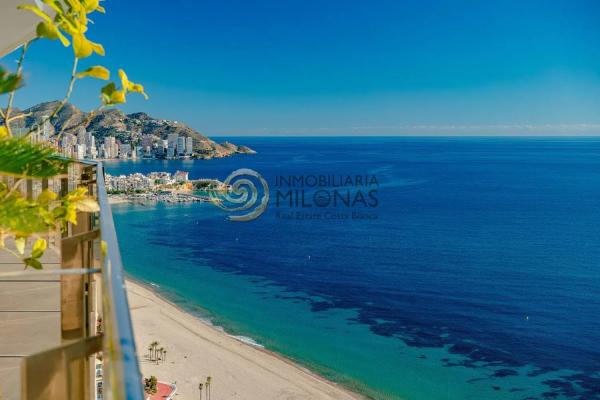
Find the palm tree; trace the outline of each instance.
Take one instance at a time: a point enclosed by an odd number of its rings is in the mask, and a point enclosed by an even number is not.
[[[163,360],[164,350],[165,349],[161,347],[159,350],[159,357],[158,357],[162,362]]]
[[[157,354],[157,352],[156,351],[159,344],[159,342],[155,341],[151,343],[151,345],[153,348],[153,357],[156,358]]]
[[[153,349],[151,345],[149,346],[148,347],[148,357],[151,361],[152,359],[152,349]]]
[[[202,384],[204,383],[199,383],[198,387],[199,391],[199,400],[202,400],[202,390],[204,385]]]
[[[210,400],[211,396],[211,383],[212,379],[209,375],[206,379],[206,386],[207,400]]]
[[[167,350],[164,350],[163,353],[163,360],[165,363],[167,359],[166,358]]]

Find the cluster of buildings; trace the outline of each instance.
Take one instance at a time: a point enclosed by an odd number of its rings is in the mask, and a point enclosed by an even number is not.
[[[97,144],[94,135],[83,127],[78,128],[75,133],[63,133],[56,138],[52,134],[55,130],[47,120],[44,124],[35,127],[31,135],[32,142],[53,142],[64,156],[76,159],[111,159],[164,158],[188,158],[192,156],[194,151],[194,141],[192,137],[179,136],[177,133],[169,134],[165,141],[154,135],[142,135],[137,141],[140,145],[135,145],[131,143],[123,143],[113,136],[105,136],[103,143]]]
[[[139,173],[135,173],[128,175],[123,175],[115,176],[108,174],[106,174],[105,182],[107,191],[112,192],[146,191],[154,189],[160,186],[189,182],[188,172],[182,171],[178,171],[173,174],[166,172],[152,172],[146,175]]]
[[[193,138],[181,136],[177,134],[169,134],[167,140],[158,139],[152,135],[142,135],[140,145],[133,145],[129,143],[122,143],[112,136],[106,136],[103,144],[101,144],[96,156],[94,156],[93,148],[93,143],[89,143],[86,138],[82,141],[87,148],[86,158],[93,158],[110,159],[119,158],[124,159],[149,158],[190,158],[193,154]],[[77,137],[83,136],[87,138],[88,133],[80,132]],[[67,147],[71,144],[67,142]],[[79,128],[84,131],[84,128]]]
[[[193,149],[193,137],[184,137],[177,134],[169,134],[166,141],[163,140],[162,148],[157,149],[162,153],[166,152],[166,157],[171,158],[184,156],[188,156],[192,155]]]
[[[99,150],[103,150],[105,148],[99,149],[96,146],[95,138],[91,133],[86,131],[85,128],[80,128],[76,135],[68,133],[63,135],[59,140],[59,147],[64,155],[76,159],[89,159],[104,158],[99,156]]]
[[[141,140],[141,145],[136,147],[136,156],[139,158],[166,158],[170,159],[175,158],[187,158],[192,156],[194,151],[194,141],[192,137],[180,136],[176,133],[168,135],[166,140],[162,139],[158,139],[152,135],[142,135]]]

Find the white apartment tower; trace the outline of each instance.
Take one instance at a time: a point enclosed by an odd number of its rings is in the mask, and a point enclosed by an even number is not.
[[[185,137],[182,136],[177,138],[177,155],[185,155],[186,143]]]
[[[185,154],[188,155],[192,155],[193,151],[193,139],[190,135],[189,137],[186,137],[186,141]]]

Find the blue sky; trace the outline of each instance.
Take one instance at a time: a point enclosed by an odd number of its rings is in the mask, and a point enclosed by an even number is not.
[[[122,66],[133,80],[143,83],[151,97],[148,102],[131,96],[123,111],[146,111],[153,116],[182,121],[208,135],[423,135],[438,134],[461,135],[494,134],[600,134],[600,2],[579,0],[559,1],[353,1],[296,1],[276,0],[168,1],[106,0],[107,15],[95,15],[89,38],[104,44],[108,55],[84,60],[83,66],[101,64],[115,70]],[[29,86],[17,97],[17,105],[25,106],[62,96],[69,76],[71,51],[56,43],[37,43],[33,46],[26,65]],[[76,87],[73,102],[85,110],[96,105],[100,82],[89,80]],[[1,61],[12,68],[16,54]]]

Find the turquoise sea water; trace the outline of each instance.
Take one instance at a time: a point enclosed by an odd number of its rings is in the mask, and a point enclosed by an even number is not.
[[[259,171],[270,184],[272,198],[267,212],[252,222],[228,222],[225,212],[209,204],[159,205],[115,205],[113,211],[126,269],[133,278],[155,285],[157,290],[184,308],[230,331],[297,360],[326,376],[376,398],[403,399],[600,399],[600,275],[598,271],[600,227],[600,139],[378,138],[236,138],[260,152],[256,155],[206,161],[124,161],[107,163],[108,173],[188,170],[191,178],[210,177],[223,179],[233,170],[244,167]],[[287,219],[281,215],[305,210],[283,203],[276,205],[277,177],[312,175],[339,176],[377,176],[377,207],[313,207],[330,215],[319,219]],[[350,211],[376,217],[336,219]]]

